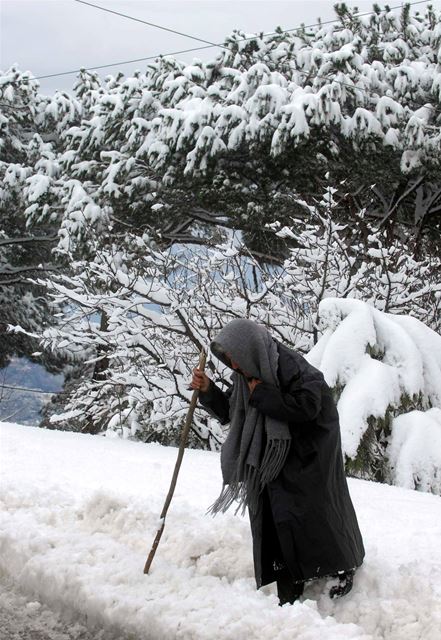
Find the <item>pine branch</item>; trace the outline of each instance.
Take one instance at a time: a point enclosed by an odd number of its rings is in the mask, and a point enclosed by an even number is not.
[[[24,237],[19,237],[0,239],[0,247],[12,245],[17,244],[22,244],[34,242],[55,242],[59,239],[58,236],[26,236]]]

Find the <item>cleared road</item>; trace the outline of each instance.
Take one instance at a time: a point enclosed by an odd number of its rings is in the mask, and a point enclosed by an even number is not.
[[[116,636],[107,630],[91,630],[80,623],[65,619],[59,614],[38,601],[27,598],[16,589],[12,581],[4,575],[0,575],[0,640],[118,640],[122,639],[120,633]]]

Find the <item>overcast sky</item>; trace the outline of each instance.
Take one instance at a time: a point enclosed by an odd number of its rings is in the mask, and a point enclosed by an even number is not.
[[[5,71],[16,62],[22,70],[30,70],[36,77],[44,75],[91,67],[173,52],[204,45],[181,35],[176,35],[70,0],[0,0],[1,35],[0,69]],[[301,23],[313,24],[319,16],[325,21],[336,17],[333,8],[335,0],[89,0],[95,4],[218,44],[236,27],[247,32],[271,32],[279,25],[286,30],[295,27]],[[70,91],[76,74],[72,74],[49,79],[40,80],[42,93],[51,93],[57,89]],[[135,69],[143,69],[143,62],[119,64],[98,72],[103,76],[121,71],[129,76]],[[177,55],[180,59],[190,62],[195,56],[207,61],[215,56],[218,48],[213,47],[202,51]],[[372,11],[372,0],[347,0],[347,5],[358,7],[361,12]],[[390,0],[389,5],[393,7],[401,4],[399,0]],[[441,0],[436,0],[431,4],[441,9]],[[423,11],[426,5],[420,5],[414,9]]]

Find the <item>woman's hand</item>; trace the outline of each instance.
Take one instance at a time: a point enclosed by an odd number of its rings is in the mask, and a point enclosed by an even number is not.
[[[193,374],[192,379],[190,386],[190,389],[200,390],[198,391],[204,392],[208,391],[211,382],[209,377],[202,371],[197,368],[194,368],[192,374]]]
[[[254,378],[252,378],[247,380],[248,385],[250,393],[251,394],[252,394],[256,386],[262,382],[260,379]]]

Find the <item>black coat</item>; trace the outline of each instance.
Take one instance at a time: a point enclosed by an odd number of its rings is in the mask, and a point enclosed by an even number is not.
[[[363,562],[364,546],[348,489],[343,463],[338,412],[330,390],[321,373],[300,355],[278,342],[279,357],[278,374],[280,388],[263,382],[257,385],[250,398],[249,403],[264,414],[288,422],[292,438],[289,455],[279,476],[269,483],[263,493],[257,513],[250,515],[256,583],[258,588],[276,580],[278,567],[286,566],[295,580],[306,580],[330,575],[359,566]],[[229,420],[230,393],[225,393],[212,383],[208,392],[200,394],[200,402],[225,425]]]

